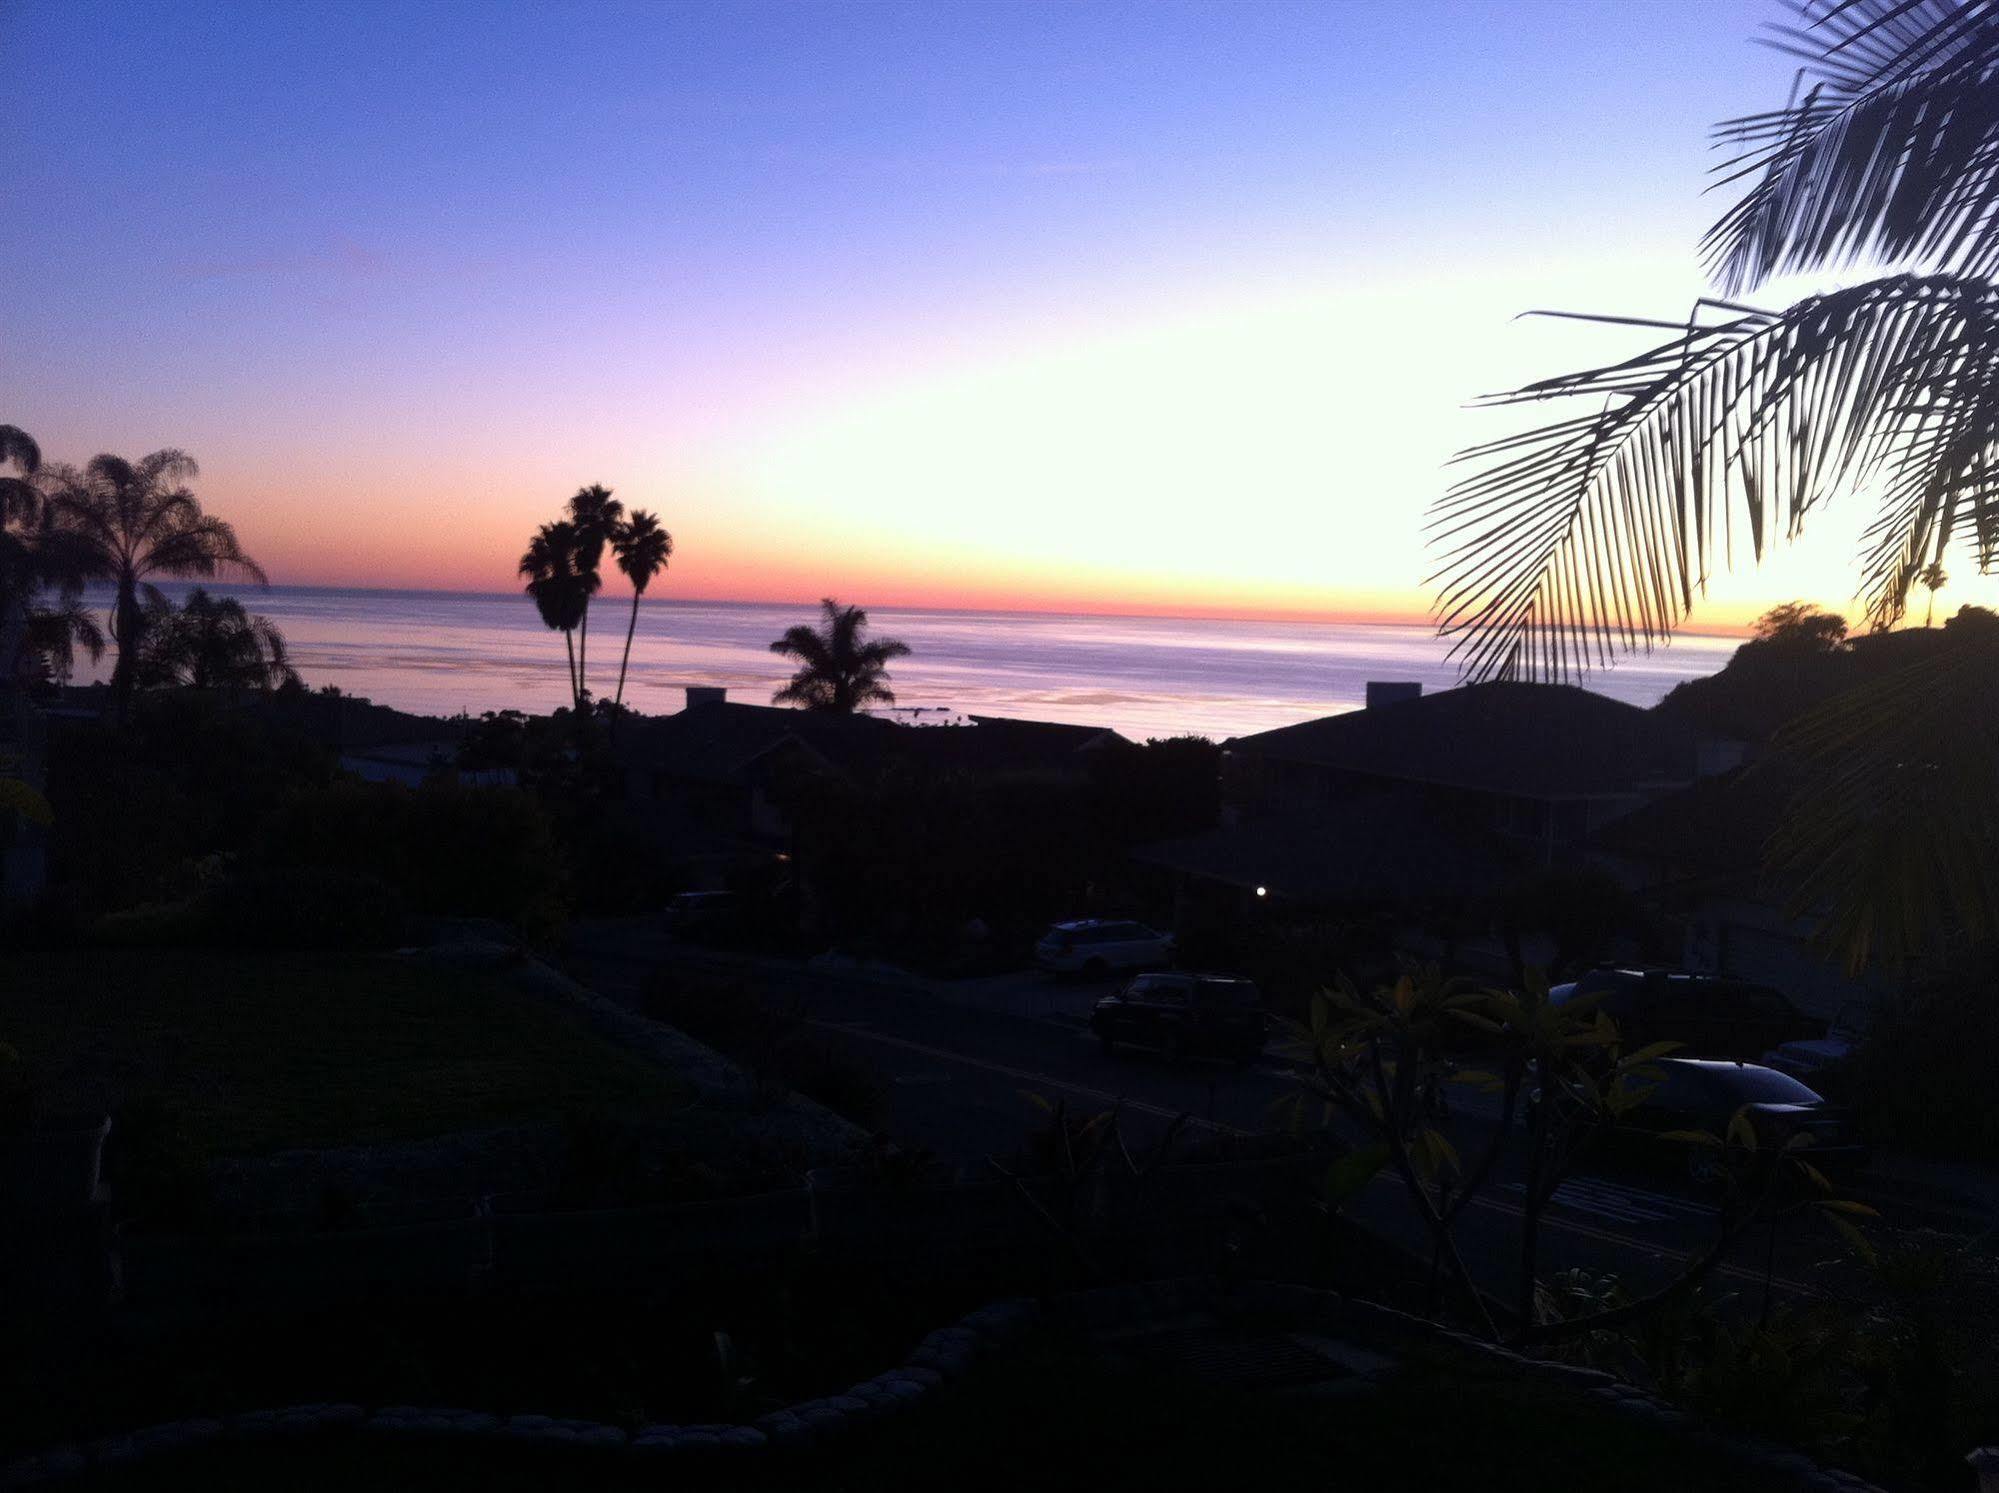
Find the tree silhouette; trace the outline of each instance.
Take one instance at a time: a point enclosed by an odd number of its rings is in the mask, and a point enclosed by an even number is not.
[[[91,572],[115,585],[109,632],[117,653],[111,682],[122,718],[128,708],[151,604],[165,602],[152,577],[209,579],[233,571],[261,585],[269,583],[261,567],[244,552],[231,525],[205,513],[188,485],[199,473],[194,458],[179,450],[162,448],[134,462],[108,453],[95,456],[81,472],[66,472],[48,491],[45,508],[52,523],[80,541],[89,554]]]
[[[97,555],[80,537],[57,526],[42,489],[68,476],[67,468],[43,468],[38,444],[20,428],[0,423],[0,690],[38,679],[68,680],[79,648],[97,661],[106,649],[104,633],[81,604],[81,589],[96,567]]]
[[[1999,10],[1981,0],[1811,0],[1775,43],[1803,60],[1804,91],[1785,107],[1722,124],[1725,181],[1751,184],[1705,238],[1708,265],[1731,297],[1784,273],[1839,270],[1862,258],[1911,268],[1774,310],[1704,298],[1685,321],[1583,318],[1651,328],[1665,339],[1633,357],[1494,397],[1496,405],[1576,398],[1579,412],[1462,453],[1473,468],[1432,510],[1439,628],[1469,678],[1561,678],[1670,635],[1704,589],[1717,544],[1741,525],[1758,560],[1775,535],[1794,536],[1819,506],[1841,494],[1872,492],[1879,503],[1862,558],[1862,588],[1869,621],[1882,628],[1904,617],[1909,589],[1956,538],[1967,541],[1982,573],[1999,561],[1999,244]],[[1999,741],[1989,730],[1990,650],[1953,646],[1920,679],[1882,685],[1792,731],[1788,751],[1806,783],[1771,851],[1772,871],[1797,889],[1794,911],[1826,911],[1829,934],[1855,968],[1877,950],[1910,956],[1952,928],[1974,938],[1999,930]],[[1910,736],[1912,720],[1944,732],[1927,745]]]
[[[568,673],[573,706],[580,714],[585,700],[573,635],[586,615],[588,593],[581,565],[581,543],[575,526],[566,520],[541,525],[519,562],[518,573],[526,580],[525,591],[533,600],[545,626],[563,633],[568,659]]]
[[[1941,563],[1933,561],[1918,571],[1917,580],[1925,588],[1927,599],[1924,628],[1933,626],[1935,594],[1948,584],[1948,576]]]
[[[579,700],[587,695],[587,645],[589,604],[601,586],[601,564],[606,547],[614,542],[623,518],[623,505],[613,497],[611,490],[596,483],[578,490],[569,501],[567,510],[576,535],[578,577],[582,592],[582,611],[577,630],[576,669]]]
[[[798,704],[809,710],[850,713],[870,704],[893,704],[895,698],[887,683],[887,663],[911,653],[907,645],[896,639],[863,640],[868,615],[860,607],[842,607],[834,598],[822,599],[822,626],[795,625],[770,645],[771,652],[798,660],[801,667],[773,697],[773,703]]]
[[[1680,322],[1587,317],[1671,334],[1637,356],[1495,397],[1496,404],[1577,398],[1583,411],[1463,453],[1477,470],[1451,488],[1432,513],[1441,627],[1470,677],[1561,677],[1670,634],[1703,591],[1718,540],[1740,523],[1758,559],[1775,535],[1794,536],[1817,507],[1841,493],[1879,493],[1862,566],[1867,615],[1879,627],[1903,616],[1910,586],[1956,536],[1971,539],[1982,570],[1999,554],[1999,289],[1988,277],[1999,264],[1999,11],[1959,0],[1827,0],[1804,7],[1805,25],[1777,31],[1778,44],[1802,57],[1809,87],[1793,105],[1721,125],[1726,180],[1753,184],[1707,235],[1706,254],[1723,290],[1733,295],[1779,273],[1840,269],[1859,257],[1922,263],[1926,272],[1898,274],[1807,298],[1780,312],[1706,299]]]
[[[282,633],[267,618],[249,613],[235,597],[214,596],[197,586],[178,609],[163,600],[150,609],[137,669],[138,683],[146,687],[184,686],[196,689],[267,690],[300,682],[296,670],[291,666]]]
[[[632,603],[613,705],[621,706],[632,644],[641,598],[654,578],[666,569],[673,550],[672,536],[660,524],[657,516],[647,510],[635,509],[624,523],[619,526],[612,540],[617,565],[632,584]]]

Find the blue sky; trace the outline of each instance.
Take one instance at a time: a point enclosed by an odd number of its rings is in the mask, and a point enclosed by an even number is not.
[[[1420,607],[1420,515],[1447,451],[1485,432],[1457,409],[1471,395],[1575,361],[1578,333],[1510,323],[1529,304],[1676,314],[1700,285],[1694,241],[1720,203],[1700,195],[1714,120],[1782,99],[1789,67],[1747,39],[1775,10],[1764,3],[1274,4],[103,4],[0,0],[0,130],[13,206],[0,220],[0,412],[63,458],[181,444],[204,461],[205,493],[284,580],[503,587],[526,527],[582,481],[602,480],[667,514],[688,594],[786,597],[860,586],[879,599],[1322,611]],[[1234,522],[1212,533],[1222,487]]]

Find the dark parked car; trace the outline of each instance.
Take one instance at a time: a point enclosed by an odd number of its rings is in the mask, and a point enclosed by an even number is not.
[[[1090,1023],[1108,1053],[1121,1041],[1159,1048],[1177,1056],[1217,1056],[1246,1064],[1263,1052],[1267,1020],[1260,991],[1253,983],[1240,977],[1192,973],[1156,973],[1137,976],[1120,991],[1097,1002]]]
[[[738,932],[746,921],[744,900],[735,893],[728,891],[699,891],[678,894],[668,900],[662,920],[670,930],[684,937],[694,938],[724,936]]]
[[[1735,1115],[1744,1111],[1756,1134],[1759,1154],[1777,1155],[1798,1132],[1810,1133],[1812,1141],[1797,1153],[1822,1173],[1839,1174],[1859,1169],[1867,1157],[1845,1112],[1828,1104],[1820,1094],[1788,1075],[1759,1065],[1717,1060],[1665,1058],[1655,1062],[1660,1074],[1655,1088],[1621,1119],[1612,1136],[1613,1148],[1629,1159],[1675,1166],[1704,1186],[1719,1181],[1724,1160],[1721,1150],[1683,1140],[1666,1138],[1671,1131],[1697,1131],[1724,1138]]]
[[[1597,1006],[1615,1021],[1627,1048],[1669,1041],[1681,1044],[1676,1056],[1721,1058],[1752,1062],[1786,1043],[1823,1036],[1825,1025],[1802,1014],[1778,989],[1723,977],[1654,970],[1597,969],[1573,983],[1554,987],[1549,996],[1557,1006],[1588,996],[1598,996]]]

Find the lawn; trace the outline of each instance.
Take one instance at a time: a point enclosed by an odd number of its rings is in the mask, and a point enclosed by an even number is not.
[[[638,1120],[679,1108],[685,1088],[653,1064],[608,1043],[548,1000],[515,990],[498,974],[460,970],[389,955],[100,950],[13,956],[0,969],[0,1039],[21,1052],[45,1109],[111,1111],[139,1097],[163,1097],[182,1114],[190,1139],[211,1154],[249,1156],[288,1148],[402,1140],[597,1112]]]

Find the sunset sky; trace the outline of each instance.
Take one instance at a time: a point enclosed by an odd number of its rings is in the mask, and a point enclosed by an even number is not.
[[[182,445],[203,463],[202,493],[280,582],[508,590],[526,533],[583,482],[660,511],[679,544],[666,592],[687,597],[1212,613],[1421,614],[1422,519],[1450,452],[1515,418],[1463,411],[1471,396],[1632,348],[1617,334],[1512,318],[1533,306],[1680,316],[1701,287],[1694,244],[1722,202],[1702,195],[1712,121],[1783,99],[1788,65],[1747,38],[1777,11],[1768,0],[1230,3],[345,4],[337,6],[1,0],[0,418],[32,431],[54,460]],[[1857,508],[1771,567],[1727,579],[1696,623],[1724,626],[1791,594],[1848,602]]]

